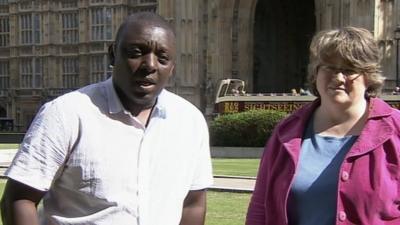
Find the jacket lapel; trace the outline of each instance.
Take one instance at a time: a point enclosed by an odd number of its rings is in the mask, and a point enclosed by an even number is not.
[[[373,150],[380,146],[385,142],[393,135],[394,129],[388,121],[388,117],[394,110],[386,103],[382,100],[377,98],[371,98],[369,106],[369,115],[366,123],[359,137],[349,152],[347,157],[351,157],[361,155]]]

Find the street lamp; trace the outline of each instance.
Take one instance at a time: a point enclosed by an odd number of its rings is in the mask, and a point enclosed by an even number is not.
[[[400,86],[399,81],[399,48],[400,32],[400,26],[396,26],[398,27],[394,30],[394,40],[396,40],[396,87],[398,87]]]

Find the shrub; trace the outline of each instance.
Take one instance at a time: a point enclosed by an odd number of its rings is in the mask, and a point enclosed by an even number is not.
[[[210,125],[210,142],[212,146],[231,146],[254,147],[263,147],[271,134],[276,124],[288,114],[284,112],[269,110],[252,110],[238,113],[222,115],[213,120]]]

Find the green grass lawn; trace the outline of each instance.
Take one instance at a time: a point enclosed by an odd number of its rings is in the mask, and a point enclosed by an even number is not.
[[[216,159],[212,159],[213,169],[214,176],[215,175],[221,175],[242,176],[247,176],[254,177],[256,176],[259,164],[260,159],[226,159],[218,158]],[[17,149],[19,146],[19,144],[0,144],[0,150],[5,149]]]
[[[217,158],[219,159],[212,159],[213,169],[213,174],[216,175],[220,175],[241,176],[246,176],[255,177],[257,174],[259,164],[260,160],[258,159],[221,159]]]
[[[207,200],[208,209],[207,210],[206,225],[243,225],[244,223],[247,210],[251,194],[240,193],[216,192],[210,191],[206,194],[208,195]]]
[[[8,144],[0,143],[0,150],[5,149],[17,149],[19,146],[19,144]]]
[[[4,189],[6,181],[1,179],[0,182],[0,200],[3,194]],[[2,222],[0,218],[0,225],[2,225]],[[1,217],[1,213],[0,215]]]

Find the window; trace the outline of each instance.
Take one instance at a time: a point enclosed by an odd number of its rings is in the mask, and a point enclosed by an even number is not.
[[[96,55],[98,56],[93,56],[91,57],[90,74],[91,74],[90,79],[90,83],[94,83],[105,80],[110,77],[112,73],[112,69],[108,64],[107,55]]]
[[[157,3],[157,0],[140,0],[140,3],[144,4],[143,3],[145,4],[148,3]]]
[[[61,7],[64,8],[74,8],[78,7],[78,3],[77,0],[65,0],[61,1]]]
[[[21,44],[29,44],[40,43],[40,16],[37,14],[24,14],[20,16],[20,40]]]
[[[128,14],[131,14],[139,12],[156,12],[157,10],[157,0],[131,0],[130,3],[131,7],[128,8]]]
[[[79,62],[78,58],[74,58],[70,57],[72,58],[64,58],[63,61],[63,67],[62,76],[63,88],[74,88],[78,87],[79,83]]]
[[[62,16],[62,38],[63,38],[62,42],[67,44],[78,43],[79,41],[79,32],[78,28],[79,28],[78,14],[77,12],[74,12],[70,13],[63,13]]]
[[[0,3],[0,14],[7,15],[9,15],[9,6],[7,5],[1,5]]]
[[[147,6],[134,7],[130,7],[128,10],[128,14],[133,14],[139,12],[153,12],[155,13],[157,9],[157,6],[155,5],[145,5]]]
[[[0,89],[5,89],[9,88],[9,62],[7,61],[0,61]]]
[[[42,59],[40,58],[26,58],[21,60],[20,65],[20,87],[23,88],[40,88],[42,85]]]
[[[9,22],[9,18],[7,17],[0,17],[0,47],[9,46],[9,35],[10,31]]]
[[[33,8],[33,1],[29,1],[29,0],[27,1],[20,1],[19,6],[20,6],[20,10],[29,10]]]
[[[0,5],[8,5],[8,0],[0,0]]]
[[[111,40],[112,38],[112,13],[111,8],[93,8],[91,11],[91,40],[94,41],[107,40]]]

